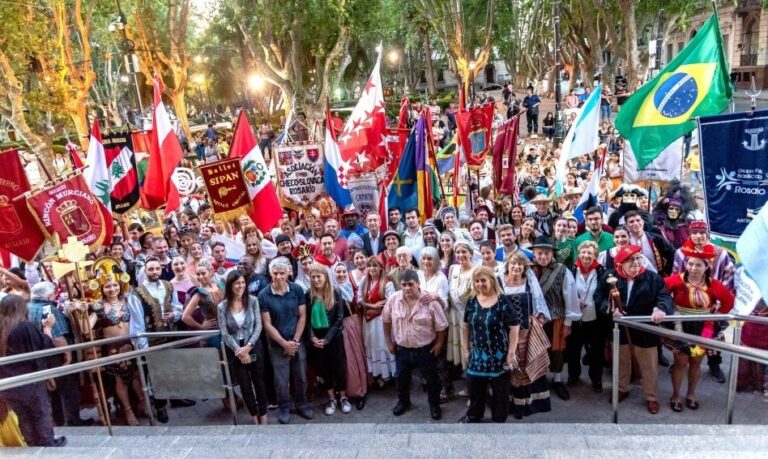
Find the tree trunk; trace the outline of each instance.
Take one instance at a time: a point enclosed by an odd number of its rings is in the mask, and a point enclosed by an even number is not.
[[[77,140],[83,151],[87,151],[90,138],[90,133],[87,112],[86,106],[84,102],[70,107],[70,117],[74,125],[78,139]]]
[[[184,91],[174,91],[173,93],[169,93],[169,97],[179,122],[179,127],[184,133],[189,140],[191,134],[188,117],[187,118],[186,105]]]
[[[426,25],[419,28],[419,29],[425,54],[425,72],[426,80],[429,96],[433,97],[437,96],[437,90],[435,77],[433,68],[432,53],[429,32]]]
[[[624,29],[626,52],[626,65],[625,74],[630,88],[634,87],[639,75],[640,59],[637,44],[637,24],[635,16],[636,4],[636,0],[623,0],[621,3],[625,18]]]

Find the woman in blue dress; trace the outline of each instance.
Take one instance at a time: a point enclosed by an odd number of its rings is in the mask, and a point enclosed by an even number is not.
[[[480,422],[484,414],[489,384],[492,390],[490,403],[493,422],[505,423],[509,413],[510,374],[517,366],[517,357],[516,353],[521,315],[521,309],[503,294],[494,270],[485,266],[480,266],[473,271],[472,278],[473,295],[467,302],[462,330],[464,334],[464,346],[463,351],[469,362],[466,372],[470,404],[466,414],[460,421],[464,423]]]

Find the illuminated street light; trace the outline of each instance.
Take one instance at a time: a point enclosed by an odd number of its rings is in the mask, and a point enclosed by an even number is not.
[[[400,57],[399,53],[397,49],[393,49],[388,52],[387,57],[387,58],[391,65],[395,66],[398,62]]]
[[[256,91],[260,91],[264,86],[264,79],[259,75],[255,74],[251,74],[248,78],[248,85],[251,90]]]
[[[195,74],[192,76],[192,80],[196,85],[201,86],[205,84],[206,79],[205,75],[201,74]]]

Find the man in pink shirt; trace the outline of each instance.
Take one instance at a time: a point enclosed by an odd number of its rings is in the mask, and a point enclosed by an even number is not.
[[[402,289],[394,294],[386,303],[381,313],[388,350],[396,356],[398,401],[393,410],[395,417],[403,414],[411,407],[410,394],[411,373],[415,368],[419,368],[426,381],[431,418],[435,420],[441,419],[441,410],[439,405],[440,385],[437,369],[437,358],[443,347],[443,342],[448,324],[440,302],[428,300],[429,295],[420,290],[419,276],[415,270],[410,269],[403,272],[400,279]]]

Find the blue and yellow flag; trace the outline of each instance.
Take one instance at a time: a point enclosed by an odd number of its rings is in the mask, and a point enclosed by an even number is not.
[[[693,117],[718,114],[727,107],[733,91],[729,75],[729,67],[725,57],[717,14],[713,13],[690,42],[658,75],[635,92],[623,105],[616,118],[616,126],[622,136],[629,141],[640,170],[650,163],[669,145],[675,140],[692,131],[696,125]]]

